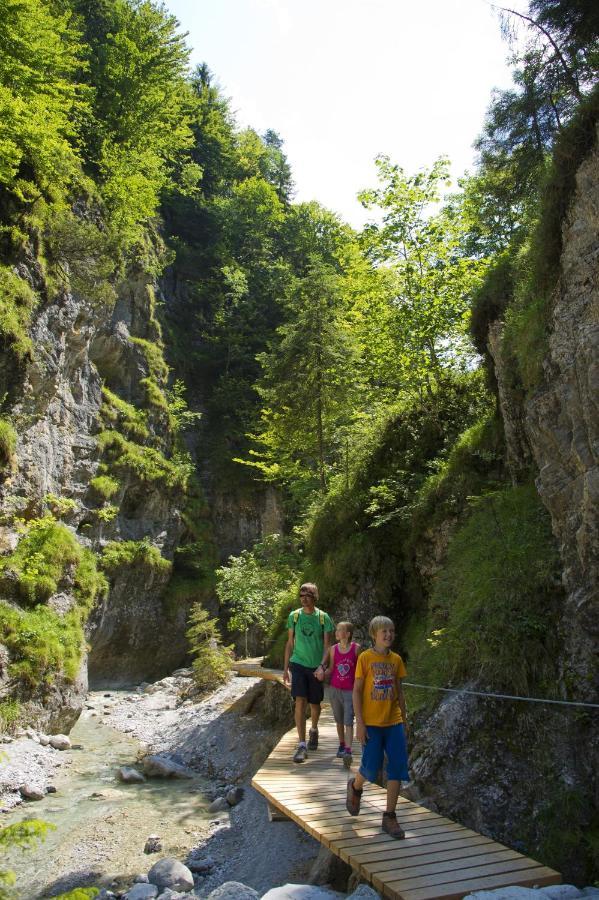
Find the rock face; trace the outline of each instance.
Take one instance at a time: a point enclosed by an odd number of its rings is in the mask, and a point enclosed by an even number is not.
[[[548,355],[545,362],[543,384],[526,406],[526,426],[529,439],[539,471],[537,486],[541,497],[550,514],[564,564],[564,582],[567,593],[562,629],[564,640],[564,674],[581,699],[596,700],[599,693],[599,260],[599,151],[596,147],[578,171],[576,195],[563,229],[562,275],[553,299],[553,313]]]
[[[112,312],[80,295],[66,291],[36,311],[30,334],[34,349],[30,358],[8,372],[6,359],[0,374],[9,389],[6,403],[18,437],[15,470],[4,474],[0,489],[0,512],[32,518],[47,510],[48,496],[68,501],[69,508],[58,516],[82,544],[101,557],[107,542],[142,542],[157,553],[161,566],[119,565],[107,573],[111,588],[90,616],[88,632],[90,678],[97,684],[128,684],[146,678],[155,679],[188,661],[185,631],[188,609],[184,603],[170,611],[161,600],[170,577],[170,564],[184,528],[180,511],[183,500],[181,487],[148,478],[133,465],[120,467],[116,476],[116,493],[107,500],[97,495],[89,484],[97,475],[105,473],[106,455],[98,441],[99,432],[121,428],[118,408],[107,421],[104,385],[117,397],[117,403],[132,404],[147,433],[138,443],[168,458],[172,452],[173,437],[164,400],[152,398],[150,380],[155,377],[152,350],[160,356],[160,330],[154,315],[153,279],[142,270],[134,270],[117,287],[117,302]],[[76,678],[54,677],[51,683],[20,697],[24,717],[48,731],[67,731],[77,720],[88,685],[88,667],[85,655]],[[31,252],[16,268],[42,298],[47,293],[43,275]],[[67,578],[46,604],[62,616],[74,606],[73,582]],[[15,527],[9,524],[0,528],[0,552],[13,552],[20,538]],[[9,653],[0,643],[0,700],[9,688]]]

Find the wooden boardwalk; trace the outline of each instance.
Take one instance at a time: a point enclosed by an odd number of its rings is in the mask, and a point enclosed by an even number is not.
[[[252,784],[270,803],[358,871],[384,896],[398,900],[427,900],[461,898],[472,891],[497,888],[508,885],[543,886],[562,882],[559,873],[496,842],[401,797],[397,809],[398,819],[407,834],[405,840],[395,841],[380,831],[381,817],[385,807],[385,790],[369,784],[364,791],[360,816],[351,818],[345,808],[345,793],[348,773],[335,755],[338,745],[336,729],[329,707],[325,705],[321,716],[319,747],[303,764],[294,764],[291,760],[297,741],[295,730],[287,733],[252,780]],[[251,666],[251,671],[238,673],[260,677]],[[358,753],[354,758],[354,769],[360,763]],[[281,674],[272,669],[272,677]]]

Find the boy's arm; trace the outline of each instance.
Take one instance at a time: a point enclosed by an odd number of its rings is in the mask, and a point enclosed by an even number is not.
[[[363,718],[363,708],[362,704],[363,694],[364,679],[356,677],[354,683],[353,691],[352,695],[354,711],[356,722],[356,735],[359,741],[364,745],[367,741],[367,736],[366,727]]]
[[[284,662],[283,679],[285,684],[289,684],[289,660],[293,650],[294,640],[294,632],[293,628],[288,628],[288,638],[285,646],[284,657]]]
[[[402,715],[402,719],[404,726],[405,731],[407,735],[408,729],[408,724],[406,707],[405,696],[403,690],[402,684],[402,680],[398,675],[396,678],[396,685],[397,695],[398,701]]]

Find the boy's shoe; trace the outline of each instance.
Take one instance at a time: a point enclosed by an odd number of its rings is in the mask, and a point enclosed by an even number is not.
[[[395,839],[401,839],[405,838],[405,833],[403,829],[398,823],[395,812],[384,812],[382,819],[382,830]]]
[[[353,758],[351,749],[346,747],[342,757],[343,761],[343,764],[346,769],[349,769],[351,766]]]
[[[342,759],[344,758],[345,750],[345,746],[344,744],[340,744],[338,750],[336,754],[336,758]]]
[[[318,738],[319,736],[317,728],[312,728],[309,730],[309,734],[307,746],[309,750],[316,750],[318,746]]]
[[[350,777],[347,784],[346,803],[346,807],[349,814],[355,816],[359,814],[360,808],[361,798],[363,791],[355,789],[354,785],[355,779]]]
[[[307,758],[307,748],[304,743],[300,743],[297,748],[294,754],[293,759],[294,763],[299,763],[304,762]]]

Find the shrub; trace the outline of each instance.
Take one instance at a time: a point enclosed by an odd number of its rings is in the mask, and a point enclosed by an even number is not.
[[[119,471],[132,472],[139,480],[148,484],[161,483],[168,488],[184,490],[193,471],[193,465],[188,454],[180,453],[176,454],[169,460],[160,451],[150,447],[145,447],[129,441],[117,431],[104,431],[98,435],[98,444],[105,457],[103,468]],[[101,474],[107,474],[103,470]]]
[[[159,385],[164,385],[168,379],[169,369],[164,359],[163,353],[163,349],[159,344],[137,337],[132,337],[131,341],[140,348],[145,358],[148,367],[150,378]]]
[[[116,425],[130,438],[140,441],[149,440],[150,434],[147,424],[147,413],[124,400],[104,386],[102,389],[103,401],[101,412],[102,419],[109,424]]]
[[[0,730],[6,732],[10,732],[17,724],[19,720],[21,710],[19,701],[16,699],[12,699],[8,700],[0,701]]]
[[[0,577],[5,587],[9,589],[14,580],[18,597],[31,604],[45,601],[55,592],[67,566],[77,564],[81,561],[83,550],[73,533],[65,526],[56,522],[51,515],[30,522],[14,553],[0,560]]]

